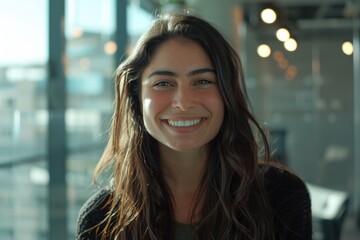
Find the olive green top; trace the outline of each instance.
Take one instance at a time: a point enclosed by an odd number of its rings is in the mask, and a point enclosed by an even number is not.
[[[305,184],[302,180],[292,173],[278,168],[270,168],[266,171],[261,172],[264,179],[265,188],[267,192],[270,206],[272,207],[275,231],[275,239],[280,240],[306,240],[311,239],[312,233],[311,203],[309,193]],[[100,239],[99,235],[102,231],[105,225],[104,220],[108,214],[109,206],[109,198],[113,191],[111,188],[104,188],[99,191],[85,203],[79,213],[77,231],[76,235],[78,240],[91,240]],[[196,224],[183,224],[175,222],[175,240],[195,240],[194,232]],[[216,231],[214,228],[210,231]]]
[[[194,232],[194,225],[190,224],[184,224],[176,222],[175,239],[178,240],[192,240],[194,237],[193,230]]]

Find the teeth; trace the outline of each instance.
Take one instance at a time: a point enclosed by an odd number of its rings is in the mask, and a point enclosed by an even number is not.
[[[178,120],[169,120],[167,121],[170,126],[179,127],[188,127],[196,125],[196,124],[200,123],[201,119],[197,119],[195,120],[188,120],[184,121]]]

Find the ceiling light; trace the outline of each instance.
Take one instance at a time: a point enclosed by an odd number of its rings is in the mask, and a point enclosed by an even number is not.
[[[265,58],[269,57],[271,53],[271,49],[268,45],[264,44],[262,44],[258,46],[257,51],[258,55],[263,58]]]
[[[261,18],[265,23],[269,24],[274,23],[277,17],[277,16],[274,10],[269,8],[264,9],[261,13]]]
[[[104,46],[104,50],[106,54],[110,55],[114,54],[117,50],[117,45],[114,41],[111,41],[107,42]]]
[[[294,40],[296,39],[290,38],[284,42],[284,46],[286,50],[291,52],[296,50],[297,48],[297,42]]]
[[[284,28],[281,28],[276,31],[276,36],[278,40],[284,42],[290,38],[290,34],[288,30]]]
[[[274,61],[275,59],[278,63],[279,62],[284,59],[284,55],[279,51],[275,51],[273,54]]]
[[[282,59],[282,60],[278,62],[278,66],[282,69],[286,69],[287,68],[289,63],[288,64],[288,60],[284,59]]]
[[[352,55],[354,49],[353,48],[353,44],[349,41],[345,41],[342,45],[342,50],[344,54],[348,55]]]

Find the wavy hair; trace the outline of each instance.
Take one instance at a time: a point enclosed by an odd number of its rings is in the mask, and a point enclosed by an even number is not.
[[[115,78],[115,104],[108,144],[94,172],[95,178],[108,167],[112,168],[114,181],[112,194],[109,203],[109,212],[103,223],[105,227],[101,239],[146,239],[157,240],[174,239],[175,225],[171,193],[162,175],[159,158],[158,142],[146,131],[143,122],[140,101],[140,90],[141,75],[159,46],[169,39],[179,38],[194,41],[202,47],[214,65],[218,80],[218,85],[224,104],[224,120],[218,135],[210,142],[207,166],[197,193],[199,205],[199,196],[206,196],[201,212],[201,220],[195,223],[195,234],[197,239],[273,239],[273,230],[271,212],[264,188],[264,184],[259,172],[259,153],[260,147],[254,132],[259,133],[262,139],[261,147],[264,151],[264,159],[269,159],[269,149],[265,133],[249,110],[241,63],[237,54],[215,27],[200,18],[185,14],[171,14],[156,19],[151,27],[139,40],[132,54],[117,68]]]

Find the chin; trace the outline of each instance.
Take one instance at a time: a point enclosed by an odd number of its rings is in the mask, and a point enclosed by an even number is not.
[[[168,144],[170,145],[166,145],[166,146],[174,151],[179,152],[189,152],[200,151],[206,147],[204,146],[200,146],[193,144],[173,144],[175,145]]]

